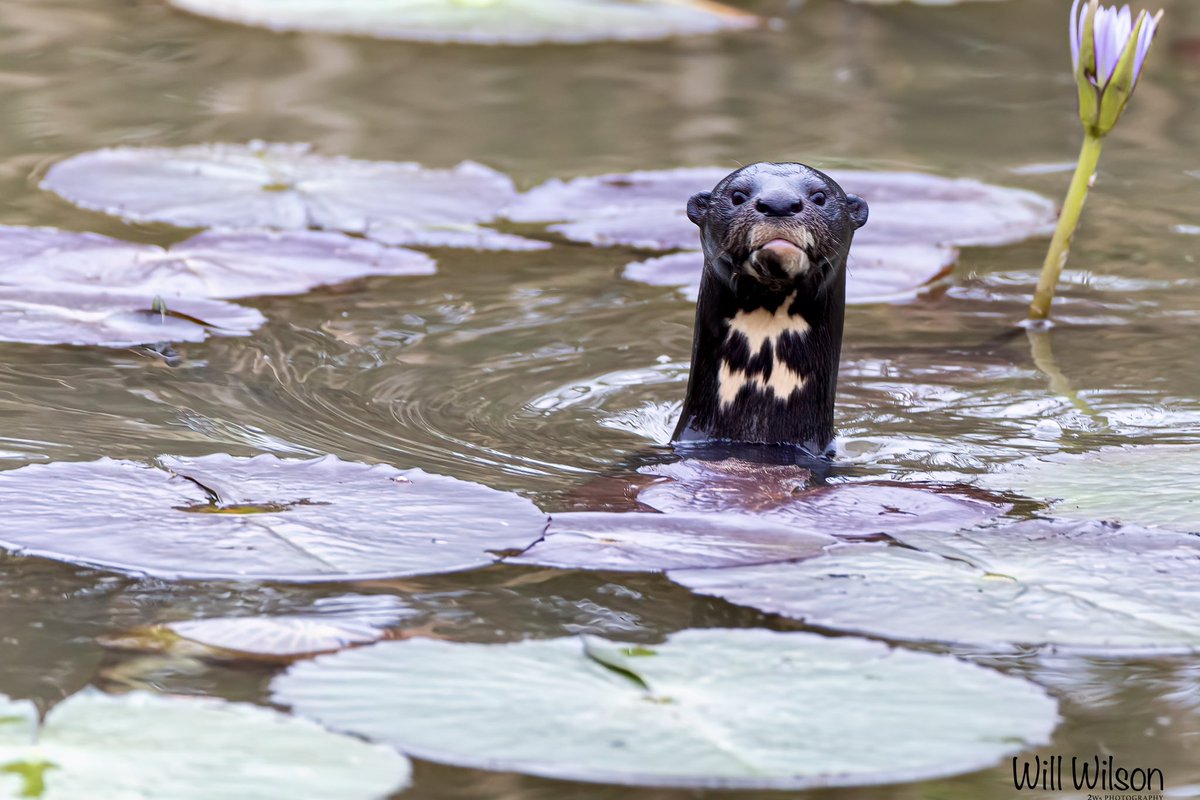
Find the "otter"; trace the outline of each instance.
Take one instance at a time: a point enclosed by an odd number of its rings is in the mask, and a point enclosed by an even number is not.
[[[705,264],[698,297],[691,366],[682,415],[672,438],[675,443],[726,443],[794,446],[819,459],[830,456],[834,437],[834,409],[845,309],[846,262],[853,235],[868,219],[868,205],[860,197],[846,193],[832,178],[804,164],[760,162],[738,169],[720,181],[711,192],[696,193],[687,203],[687,217],[700,228]]]

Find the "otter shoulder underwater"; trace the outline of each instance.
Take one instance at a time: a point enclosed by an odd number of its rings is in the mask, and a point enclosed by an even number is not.
[[[690,375],[680,420],[671,440],[677,443],[724,443],[795,446],[816,457],[831,455],[834,437],[834,411],[845,307],[846,262],[854,232],[867,222],[868,206],[860,197],[846,193],[832,178],[804,164],[759,162],[739,169],[722,179],[712,191],[695,194],[687,203],[687,215],[700,229],[705,262],[698,298]]]

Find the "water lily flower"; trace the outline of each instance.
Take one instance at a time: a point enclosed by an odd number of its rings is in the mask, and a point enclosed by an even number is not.
[[[1070,38],[1075,76],[1079,86],[1081,119],[1084,125],[1100,136],[1106,135],[1117,122],[1136,86],[1163,12],[1153,15],[1141,10],[1135,22],[1128,5],[1119,9],[1099,6],[1097,0],[1091,0],[1080,9],[1081,0],[1074,0],[1070,22]]]
[[[1163,12],[1152,15],[1143,10],[1134,18],[1129,7],[1102,7],[1097,0],[1074,0],[1069,21],[1069,35],[1074,69],[1079,95],[1079,113],[1086,133],[1079,160],[1043,269],[1030,311],[1030,320],[1046,320],[1062,269],[1066,263],[1071,242],[1096,171],[1104,137],[1113,129],[1126,107],[1140,77]]]

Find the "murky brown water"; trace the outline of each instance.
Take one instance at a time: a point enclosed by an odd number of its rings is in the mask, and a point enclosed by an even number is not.
[[[1031,188],[1058,197],[1069,175],[1027,167],[1072,161],[1080,140],[1065,32],[1066,3],[1029,0],[941,8],[858,6],[835,0],[745,2],[744,6],[787,20],[782,29],[666,43],[532,48],[443,47],[310,36],[279,36],[188,17],[152,0],[0,0],[0,222],[61,226],[163,244],[186,237],[168,226],[132,226],[76,208],[34,187],[45,165],[74,152],[120,143],[165,145],[254,139],[312,141],[324,152],[446,166],[468,157],[506,171],[527,188],[550,176],[684,165],[727,165],[762,159],[930,171]],[[495,254],[443,251],[434,277],[375,280],[255,303],[271,321],[254,336],[180,347],[184,362],[174,369],[132,351],[0,344],[0,460],[12,467],[35,461],[221,452],[334,455],[440,472],[527,494],[552,511],[567,493],[634,454],[651,452],[685,384],[693,307],[670,290],[643,286],[618,277],[635,252],[563,244],[543,253]],[[965,251],[952,286],[910,305],[857,307],[849,311],[838,417],[843,458],[860,473],[953,482],[1025,455],[1121,443],[1200,442],[1200,236],[1175,230],[1200,223],[1200,7],[1189,0],[1166,0],[1168,20],[1133,106],[1108,145],[1052,333],[1035,344],[1011,328],[1031,294],[1045,243]],[[179,663],[146,666],[104,652],[94,637],[142,623],[217,614],[288,611],[345,588],[139,582],[32,559],[0,558],[0,693],[52,702],[94,680],[262,701],[269,672]],[[451,638],[480,642],[590,632],[646,641],[687,626],[787,624],[683,591],[663,578],[498,568],[393,584],[421,613],[416,623]],[[1127,763],[1161,768],[1180,797],[1200,796],[1200,667],[1195,660],[1131,661],[1024,657],[986,660],[1041,681],[1061,698],[1066,720],[1049,750],[1069,754],[1113,753]],[[585,786],[419,764],[412,798],[684,797],[672,793]],[[1015,796],[1007,767],[958,779],[886,789],[788,795],[797,797],[1004,798]]]

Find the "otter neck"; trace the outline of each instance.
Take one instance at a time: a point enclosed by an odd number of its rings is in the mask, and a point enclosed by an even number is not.
[[[710,440],[798,446],[819,457],[830,449],[834,436],[834,410],[844,317],[845,293],[844,269],[818,292],[798,286],[797,291],[758,296],[738,295],[705,267],[698,299],[691,368],[683,413],[672,440],[681,442]]]

